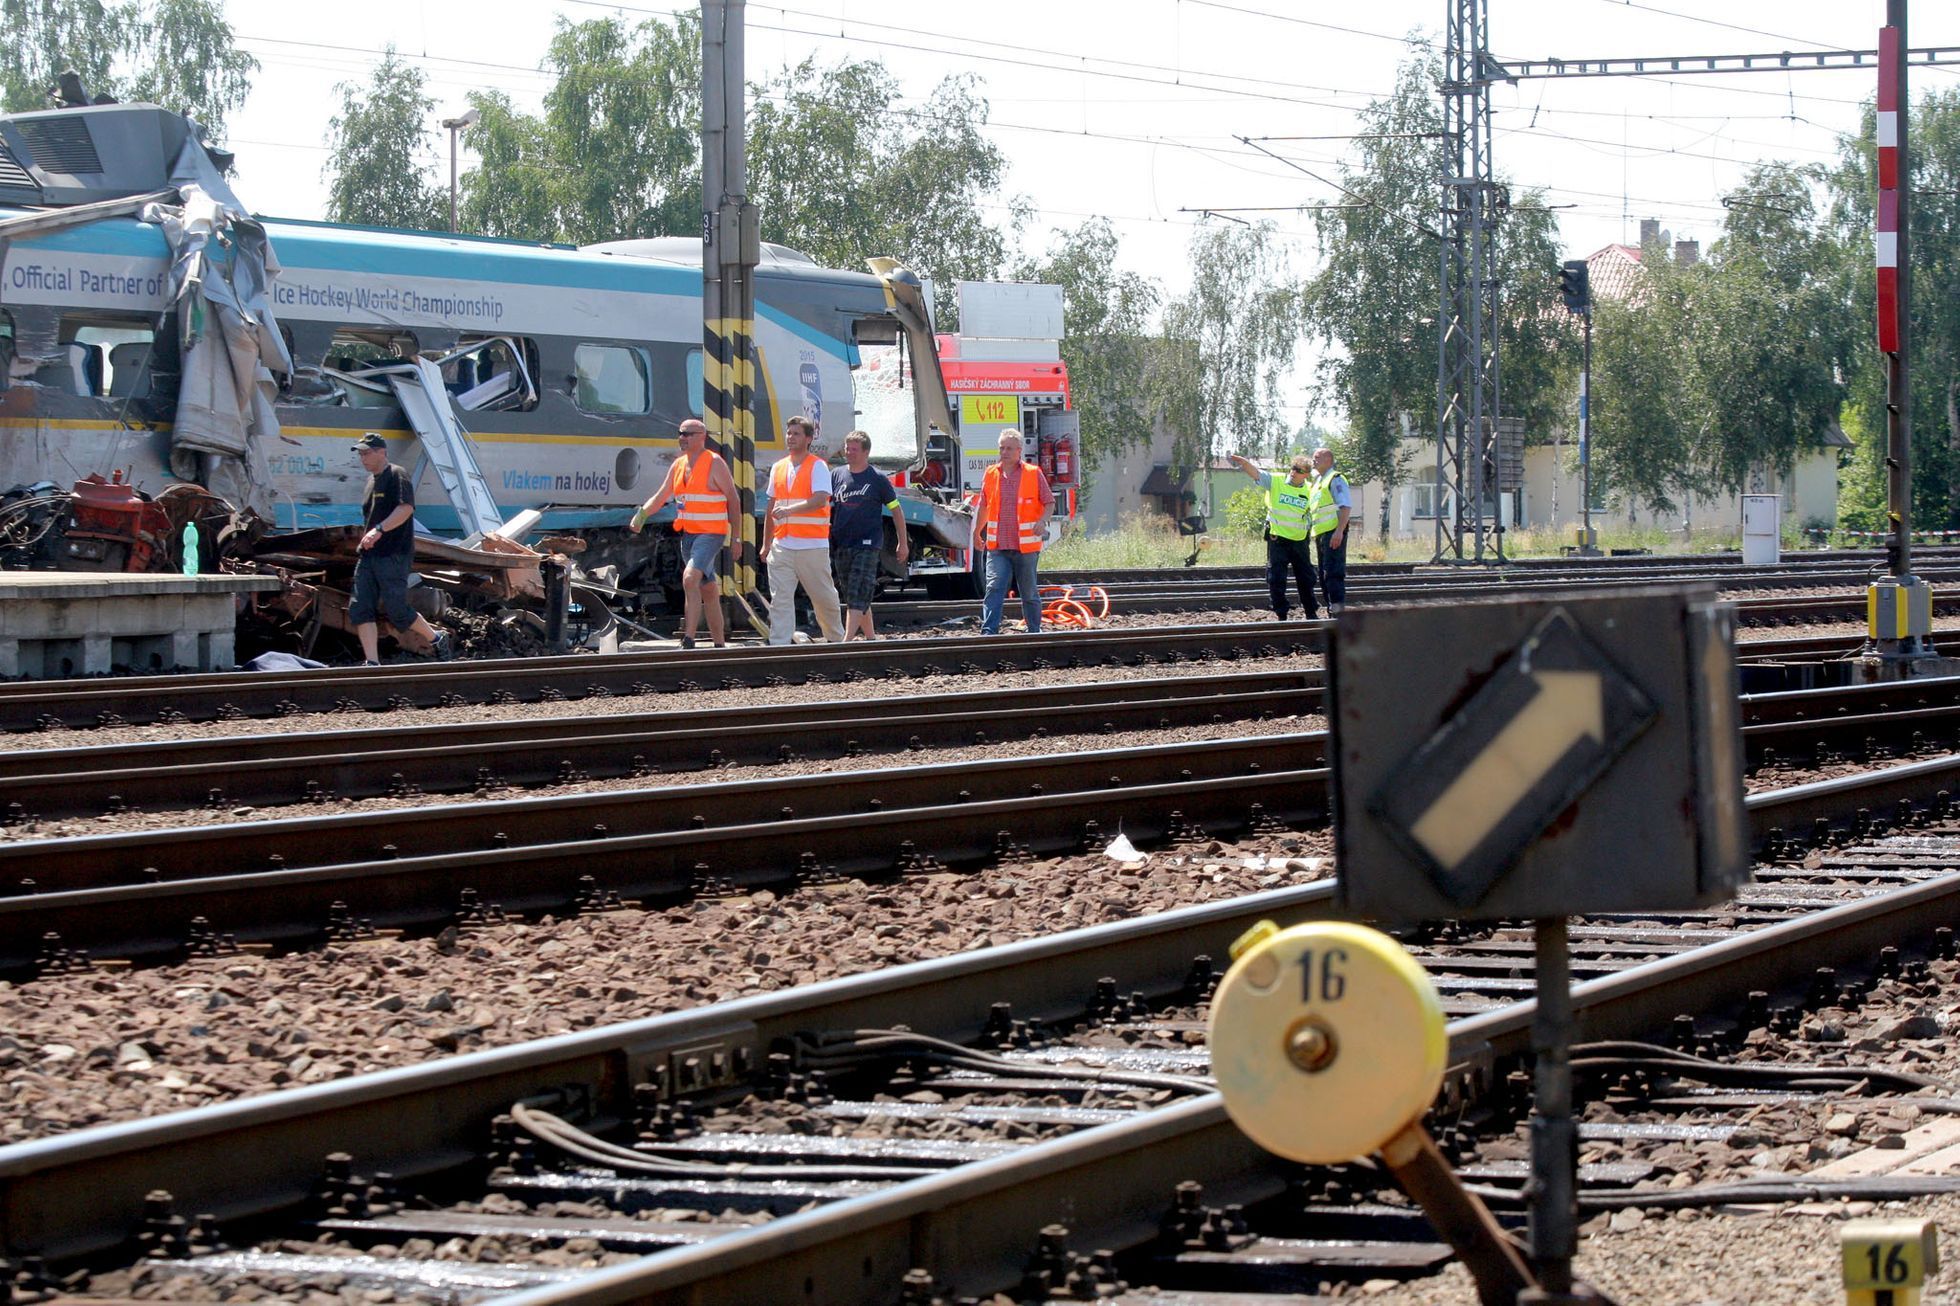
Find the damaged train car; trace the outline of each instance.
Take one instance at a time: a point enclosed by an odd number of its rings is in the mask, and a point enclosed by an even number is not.
[[[317,536],[358,522],[364,475],[348,446],[362,431],[378,431],[417,480],[419,526],[471,546],[490,536],[546,535],[623,595],[676,587],[680,559],[670,530],[633,538],[621,528],[668,467],[679,421],[702,413],[701,244],[693,238],[622,241],[587,248],[251,217],[231,196],[224,179],[230,158],[200,143],[191,123],[158,107],[133,103],[0,116],[0,496],[0,545],[43,565],[109,569],[176,564],[178,512],[151,512],[179,487],[252,511],[273,534]],[[781,453],[783,420],[808,415],[830,454],[854,426],[871,430],[880,462],[893,469],[922,466],[955,438],[917,278],[880,260],[880,274],[827,270],[795,251],[769,246],[757,274],[757,484]],[[27,512],[97,476],[153,529],[146,548],[62,535],[63,523]],[[911,572],[962,572],[967,529],[956,495],[914,488],[902,500],[915,543]]]

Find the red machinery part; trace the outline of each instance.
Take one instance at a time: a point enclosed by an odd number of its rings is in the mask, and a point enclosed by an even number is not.
[[[142,497],[116,473],[106,481],[97,473],[74,482],[69,510],[70,522],[65,535],[70,539],[88,539],[127,546],[128,554],[124,569],[130,572],[150,572],[163,556],[162,543],[170,532],[170,520],[162,508],[153,501]]]

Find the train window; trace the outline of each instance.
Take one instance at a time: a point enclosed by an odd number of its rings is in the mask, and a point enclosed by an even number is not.
[[[538,405],[536,344],[527,338],[508,336],[463,336],[455,349],[439,360],[445,386],[453,396],[456,407],[465,411],[529,411]]]
[[[0,310],[0,390],[6,389],[11,382],[13,361],[15,357],[15,331],[11,315],[4,310]]]
[[[342,329],[336,331],[327,351],[325,362],[329,369],[347,372],[415,357],[419,352],[419,343],[413,334],[374,330]]]
[[[705,392],[703,351],[699,347],[688,350],[685,361],[685,376],[690,415],[698,418],[704,415]]]
[[[61,359],[38,369],[35,380],[76,395],[123,397],[147,393],[147,371],[154,335],[149,319],[91,315],[84,317],[62,317],[58,337],[63,353]]]
[[[572,396],[577,407],[584,412],[599,414],[645,414],[651,411],[650,361],[645,350],[627,346],[584,343],[575,347]]]

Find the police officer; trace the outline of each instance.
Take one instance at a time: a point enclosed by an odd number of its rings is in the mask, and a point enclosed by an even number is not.
[[[1245,457],[1236,453],[1228,455],[1233,464],[1253,479],[1265,492],[1267,503],[1267,579],[1272,607],[1279,621],[1289,617],[1286,581],[1288,568],[1293,572],[1305,617],[1310,620],[1318,616],[1315,594],[1315,570],[1309,531],[1311,512],[1311,462],[1306,455],[1294,455],[1285,476],[1263,470]]]
[[[1311,489],[1311,516],[1314,544],[1322,591],[1326,596],[1330,614],[1339,614],[1344,603],[1346,557],[1345,548],[1351,511],[1351,491],[1345,477],[1333,469],[1334,456],[1330,449],[1321,446],[1312,454],[1313,478]]]

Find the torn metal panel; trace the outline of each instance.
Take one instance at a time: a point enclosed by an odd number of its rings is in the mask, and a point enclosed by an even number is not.
[[[199,483],[262,517],[272,516],[272,483],[261,440],[278,436],[273,369],[290,374],[293,364],[271,308],[271,282],[280,269],[263,227],[244,210],[201,142],[187,138],[172,165],[170,178],[183,200],[180,205],[151,204],[143,209],[142,220],[160,225],[172,252],[169,299],[176,309],[183,357],[183,373],[172,433],[171,469],[179,477]]]
[[[456,417],[438,364],[426,358],[370,371],[364,375],[384,374],[408,422],[419,438],[423,449],[466,529],[468,545],[500,531],[503,516],[480,466],[466,431]]]

